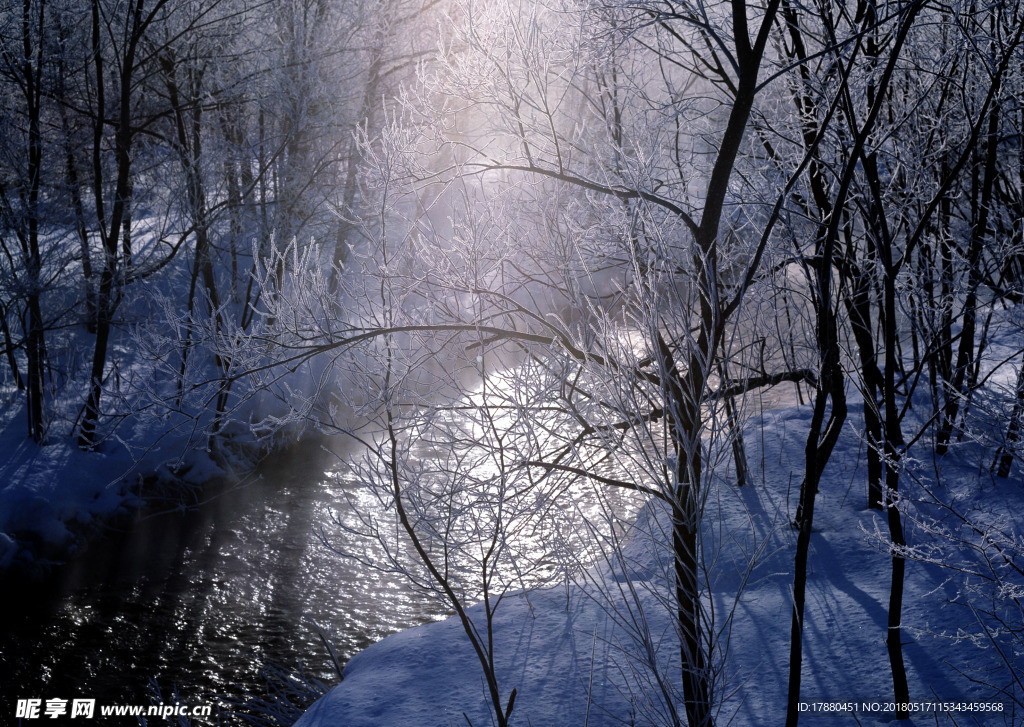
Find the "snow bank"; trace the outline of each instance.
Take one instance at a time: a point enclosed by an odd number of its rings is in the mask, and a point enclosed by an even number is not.
[[[214,412],[198,407],[194,416],[169,410],[167,401],[142,397],[132,405],[124,397],[110,406],[117,412],[101,422],[102,438],[93,452],[78,449],[73,422],[83,403],[71,387],[49,404],[50,425],[48,442],[40,446],[26,436],[25,396],[11,385],[0,387],[0,494],[0,577],[10,568],[36,573],[73,552],[96,528],[116,514],[140,506],[154,496],[173,505],[218,478],[251,472],[268,453],[284,449],[302,438],[307,422],[295,413],[298,406],[308,408],[323,382],[323,362],[312,361],[274,382],[264,391],[246,393],[220,423],[217,436],[209,437]],[[138,379],[153,379],[152,366],[138,350],[121,350],[122,368]]]
[[[54,437],[44,446],[39,446],[25,436],[22,427],[24,406],[11,406],[0,418],[0,450],[7,456],[0,464],[0,572],[10,568],[32,571],[47,565],[46,558],[61,558],[76,548],[96,526],[122,510],[139,506],[146,493],[146,486],[166,488],[174,478],[162,463],[173,461],[185,464],[180,482],[198,485],[223,472],[203,451],[191,451],[185,458],[173,457],[170,439],[161,446],[152,446],[141,459],[118,440],[109,440],[100,451],[86,452],[79,449],[70,437]]]
[[[667,716],[655,673],[667,676],[672,697],[679,700],[678,649],[666,597],[669,585],[665,513],[650,505],[639,516],[622,562],[595,565],[583,583],[512,595],[500,605],[495,624],[496,654],[503,699],[517,689],[513,725],[602,725],[661,724]],[[705,538],[712,562],[707,606],[714,605],[717,655],[726,665],[718,683],[719,723],[740,727],[779,724],[784,717],[788,675],[794,533],[788,522],[798,494],[807,407],[768,412],[748,429],[748,459],[754,484],[739,488],[724,478],[710,499]],[[878,534],[888,532],[884,514],[866,509],[865,476],[859,464],[860,437],[849,426],[826,472],[818,500],[808,581],[801,700],[806,703],[855,703],[861,724],[892,718],[870,704],[891,701],[893,693],[885,643],[891,558]],[[481,669],[458,619],[453,618],[398,633],[366,649],[347,664],[344,680],[309,709],[295,727],[371,727],[491,724]],[[957,604],[958,588],[947,569],[910,560],[907,569],[903,633],[911,699],[923,704],[937,701],[992,702],[993,689],[970,678],[995,658],[985,644],[949,637],[978,630],[969,609]],[[810,706],[800,721],[804,725],[852,723],[850,715],[814,713]],[[907,724],[936,724],[936,714],[926,711],[914,714]],[[981,724],[1004,724],[1005,713],[977,715]],[[469,614],[481,621],[483,612],[478,604]]]
[[[467,724],[462,712],[475,725],[489,724],[486,688],[481,679],[479,663],[457,618],[407,630],[379,642],[353,658],[346,669],[343,683],[311,708],[295,726],[326,725],[430,725]],[[514,597],[502,606],[495,625],[503,658],[499,678],[506,687],[503,696],[506,700],[513,685],[517,688],[515,713],[525,725],[530,714],[534,724],[580,724],[587,711],[587,689],[592,680],[604,708],[615,705],[617,715],[626,715],[628,705],[607,692],[612,680],[606,666],[589,673],[595,638],[605,639],[607,624],[596,621],[594,605],[577,593],[567,604],[565,595],[554,590]],[[479,606],[470,612],[476,618],[482,618]]]

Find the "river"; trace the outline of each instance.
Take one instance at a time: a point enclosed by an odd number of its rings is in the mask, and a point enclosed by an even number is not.
[[[4,684],[0,722],[8,724],[18,699],[95,699],[98,705],[146,705],[154,698],[170,703],[173,692],[188,706],[213,704],[247,713],[239,704],[251,696],[267,698],[268,687],[262,673],[268,667],[299,669],[329,685],[338,680],[327,652],[308,618],[333,631],[340,664],[365,647],[391,633],[447,615],[441,605],[429,600],[399,576],[383,574],[330,552],[317,533],[327,525],[332,544],[383,563],[379,545],[330,524],[329,511],[354,530],[360,526],[356,513],[371,521],[380,507],[344,463],[359,455],[359,444],[332,439],[329,447],[308,443],[273,458],[244,480],[211,482],[198,506],[165,512],[149,508],[95,542],[41,584],[26,584],[3,593],[5,629],[0,630],[0,684]],[[592,523],[601,521],[601,506],[628,520],[640,502],[634,493],[614,488],[600,497],[603,505],[582,489],[569,495]],[[428,448],[412,452],[416,458],[431,459]],[[613,477],[618,473],[604,465],[597,472]],[[228,713],[223,724],[241,723]]]
[[[354,653],[386,635],[442,615],[440,606],[424,598],[398,578],[387,578],[336,555],[323,545],[315,530],[331,507],[344,515],[348,503],[343,492],[357,487],[338,457],[309,444],[272,460],[243,482],[215,482],[203,492],[204,503],[180,512],[145,511],[94,543],[40,584],[23,584],[4,594],[6,627],[0,635],[0,678],[5,699],[95,699],[97,704],[150,704],[154,682],[166,702],[175,690],[184,704],[197,705],[243,700],[249,695],[266,696],[267,688],[260,672],[269,664],[296,670],[301,664],[309,675],[329,684],[338,681],[326,651],[307,617],[332,630],[342,665]],[[9,724],[15,713],[14,704],[0,704],[2,724]],[[335,529],[332,540],[347,536]]]

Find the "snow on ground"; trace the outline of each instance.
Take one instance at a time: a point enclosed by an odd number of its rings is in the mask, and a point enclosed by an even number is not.
[[[225,474],[250,471],[261,457],[302,437],[303,423],[292,415],[295,406],[315,396],[321,363],[310,362],[252,392],[245,381],[234,386],[232,406],[214,438],[209,437],[213,413],[209,390],[192,384],[196,381],[217,381],[212,359],[206,352],[192,354],[185,398],[178,393],[174,313],[163,309],[161,300],[176,279],[170,277],[148,287],[121,305],[119,323],[111,333],[109,373],[98,430],[100,439],[95,451],[85,452],[77,447],[76,428],[83,410],[93,338],[77,325],[53,333],[47,341],[60,376],[52,376],[44,407],[49,431],[46,444],[39,446],[27,436],[26,393],[18,391],[5,369],[0,369],[0,527],[0,577],[9,569],[35,574],[45,572],[50,560],[61,560],[118,512],[144,503],[175,508],[187,504],[188,496]]]
[[[495,623],[496,657],[503,700],[516,688],[513,725],[620,725],[669,723],[651,663],[669,678],[672,697],[678,699],[678,648],[663,601],[668,585],[664,513],[649,505],[638,518],[621,564],[603,563],[591,569],[585,582],[516,595],[501,603]],[[738,489],[724,477],[709,500],[706,558],[713,559],[710,580],[719,651],[727,664],[718,687],[720,725],[759,727],[784,722],[788,674],[795,532],[788,524],[797,499],[810,406],[768,412],[750,422],[745,434],[752,484]],[[884,707],[894,694],[885,642],[891,568],[885,514],[867,509],[862,440],[857,434],[859,402],[824,476],[817,503],[807,591],[801,702],[855,704],[855,712],[803,712],[801,725],[876,724],[895,720]],[[360,653],[346,667],[344,680],[309,709],[295,727],[368,727],[492,725],[480,665],[457,618],[392,635]],[[926,562],[907,562],[903,641],[912,702],[980,702],[1004,711],[915,712],[904,724],[1020,724],[1011,699],[996,695],[996,687],[1013,686],[994,645],[999,644],[1011,664],[1022,657],[1001,636],[990,642],[975,615],[1001,598],[982,579]],[[959,458],[941,462],[945,489],[962,513],[984,513],[990,524],[1015,534],[1023,497],[1018,473],[1009,481],[996,480],[969,459],[987,459],[986,448],[968,444]],[[903,478],[910,501],[904,507],[923,523],[943,515],[924,500],[937,468],[930,456],[924,461],[909,460]],[[946,561],[978,565],[969,551],[908,522],[908,543],[922,559],[940,554]],[[959,532],[951,515],[943,521],[948,535]],[[469,611],[482,624],[481,605]],[[650,634],[649,652],[637,635]],[[639,595],[630,599],[628,585]]]
[[[54,425],[47,445],[39,446],[26,436],[24,396],[13,390],[0,391],[0,450],[5,456],[0,462],[0,573],[9,568],[32,571],[46,566],[45,558],[59,558],[79,545],[90,532],[121,510],[138,506],[147,494],[147,487],[156,488],[172,481],[167,463],[183,465],[178,484],[199,485],[223,473],[204,450],[192,448],[182,457],[188,439],[182,434],[161,437],[157,431],[145,431],[142,422],[121,432],[130,439],[109,438],[96,452],[83,452],[69,434]]]
[[[222,425],[219,437],[211,440],[208,435],[209,417],[162,414],[153,405],[128,414],[94,451],[81,451],[69,425],[52,425],[46,445],[37,445],[26,435],[24,395],[12,388],[0,390],[0,487],[0,577],[8,569],[33,575],[46,573],[47,567],[71,554],[116,515],[145,505],[156,508],[180,509],[189,506],[204,487],[215,480],[251,471],[262,457],[301,438],[302,430],[294,426],[278,433],[275,438],[260,437],[252,428],[266,412],[277,413],[281,408],[273,397],[252,397],[238,418]],[[55,408],[64,415],[82,403],[63,401]]]
[[[176,508],[187,504],[188,495],[231,471],[248,471],[268,446],[252,433],[243,415],[224,426],[212,452],[208,445],[209,413],[193,416],[169,410],[165,402],[148,400],[136,392],[134,400],[108,393],[105,408],[117,414],[101,421],[102,440],[93,452],[82,451],[77,445],[74,422],[83,405],[84,381],[70,383],[48,402],[49,426],[47,442],[40,447],[27,436],[25,395],[10,384],[0,386],[0,532],[0,577],[9,569],[34,574],[45,573],[50,561],[63,559],[118,513],[146,504]],[[131,348],[128,332],[116,330],[115,337],[124,341],[118,352],[121,379],[154,379],[153,364]],[[257,410],[274,411],[274,401],[264,406],[256,400],[243,410],[257,420]]]

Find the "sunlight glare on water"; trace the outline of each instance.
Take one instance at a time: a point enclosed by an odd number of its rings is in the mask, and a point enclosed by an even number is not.
[[[328,658],[307,616],[333,633],[341,663],[387,634],[448,615],[448,607],[387,568],[385,545],[397,547],[394,507],[386,493],[369,488],[363,445],[334,441],[277,458],[245,482],[209,486],[204,503],[191,512],[143,513],[56,571],[48,587],[11,606],[10,627],[0,643],[0,679],[21,697],[91,697],[109,703],[147,703],[153,679],[165,695],[176,689],[183,699],[197,700],[211,694],[237,699],[267,693],[261,670],[270,664],[303,669],[330,684],[337,680]],[[472,395],[489,407],[436,406],[433,423],[439,431],[406,430],[403,453],[410,468],[433,487],[451,486],[452,478],[469,489],[465,502],[489,517],[500,510],[507,517],[509,558],[500,564],[502,582],[512,589],[558,583],[598,559],[596,530],[622,532],[644,498],[631,490],[585,483],[581,478],[546,478],[501,458],[496,443],[516,444],[526,454],[546,448],[544,437],[564,436],[565,415],[510,374],[491,374]],[[599,475],[629,480],[641,476],[629,470],[628,458],[582,460]],[[363,538],[367,523],[376,524],[385,540]],[[527,502],[520,512],[507,499],[514,495]],[[325,546],[322,536],[336,549],[358,557],[342,557]],[[513,570],[512,562],[533,564],[533,569]],[[473,559],[452,565],[472,568]]]

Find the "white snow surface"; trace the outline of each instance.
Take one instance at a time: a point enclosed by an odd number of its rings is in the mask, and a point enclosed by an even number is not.
[[[42,447],[26,436],[24,395],[10,387],[0,389],[0,491],[0,574],[9,567],[37,574],[72,553],[120,511],[130,511],[145,504],[179,509],[187,506],[195,494],[215,479],[252,470],[260,458],[275,447],[300,440],[302,431],[294,427],[275,440],[255,436],[244,416],[257,421],[261,415],[281,409],[273,399],[266,404],[257,396],[247,405],[240,419],[224,426],[214,452],[207,445],[208,416],[192,419],[148,412],[126,416],[112,435],[108,435],[93,452],[79,449],[73,430],[66,422],[81,402],[71,396],[54,403],[54,420],[48,441]]]
[[[99,526],[120,510],[138,507],[148,494],[143,484],[146,479],[154,489],[165,486],[173,479],[178,487],[185,485],[197,486],[225,472],[201,449],[186,450],[186,436],[162,436],[141,421],[134,427],[126,428],[126,437],[134,438],[131,444],[120,438],[109,438],[98,451],[86,452],[77,447],[74,439],[54,426],[49,443],[40,447],[25,435],[25,411],[22,397],[13,392],[0,392],[6,406],[0,405],[0,450],[6,455],[0,462],[0,571],[15,565],[30,569],[46,564],[38,561],[40,551],[60,559],[87,538],[91,529]],[[171,477],[167,464],[178,464],[179,476]]]
[[[315,364],[305,365],[264,390],[249,395],[237,405],[215,439],[208,437],[213,413],[198,408],[194,416],[171,410],[173,383],[162,382],[164,400],[150,398],[137,382],[154,380],[154,362],[137,349],[130,331],[114,330],[112,336],[126,393],[107,392],[105,408],[115,415],[101,418],[99,446],[88,452],[78,448],[76,423],[84,404],[85,380],[73,381],[47,402],[48,438],[41,446],[27,436],[25,395],[6,380],[0,381],[0,530],[0,573],[11,567],[37,574],[68,556],[120,511],[129,511],[144,504],[179,509],[187,506],[203,487],[218,478],[251,471],[265,454],[301,440],[304,426],[290,417],[294,402],[309,399],[317,389]],[[62,351],[86,350],[83,332],[75,330],[65,333],[71,343],[63,342]],[[134,302],[139,317],[148,311],[141,303]],[[284,422],[270,433],[269,419]]]
[[[494,626],[496,659],[503,701],[516,689],[512,725],[599,725],[670,724],[651,663],[667,678],[683,724],[677,642],[670,617],[666,514],[651,504],[638,515],[621,563],[598,563],[577,583],[510,595],[499,606]],[[725,475],[715,482],[706,517],[705,553],[709,566],[707,606],[714,605],[718,663],[725,663],[717,687],[717,724],[738,727],[782,724],[785,718],[792,611],[792,579],[796,533],[788,523],[797,501],[810,405],[769,412],[751,421],[745,435],[752,482],[740,489]],[[850,403],[850,421],[828,466],[817,500],[808,576],[800,698],[807,706],[801,725],[874,724],[895,721],[884,705],[894,697],[885,641],[891,572],[885,513],[867,509],[862,439],[858,435],[860,403]],[[309,709],[295,727],[375,727],[493,725],[481,668],[460,622],[454,617],[393,635],[357,654],[344,669],[344,680]],[[951,569],[911,559],[907,563],[902,635],[912,702],[999,703],[1004,711],[936,713],[924,709],[899,724],[1015,724],[1010,700],[1000,700],[994,688],[1008,678],[1000,669],[1000,658],[971,611],[985,599],[984,588]],[[923,493],[941,470],[945,496],[1003,530],[1016,531],[1022,498],[1019,473],[1004,481],[988,475],[992,449],[974,444],[960,448],[957,460],[907,461],[903,479],[912,499],[903,505],[919,519],[942,514],[925,503]],[[904,517],[909,546],[919,553],[941,554],[951,562],[968,563],[970,556],[929,535]],[[815,704],[854,705],[855,711],[815,712]],[[481,604],[469,610],[478,625],[484,624]],[[648,633],[652,650],[645,653],[639,633]]]

